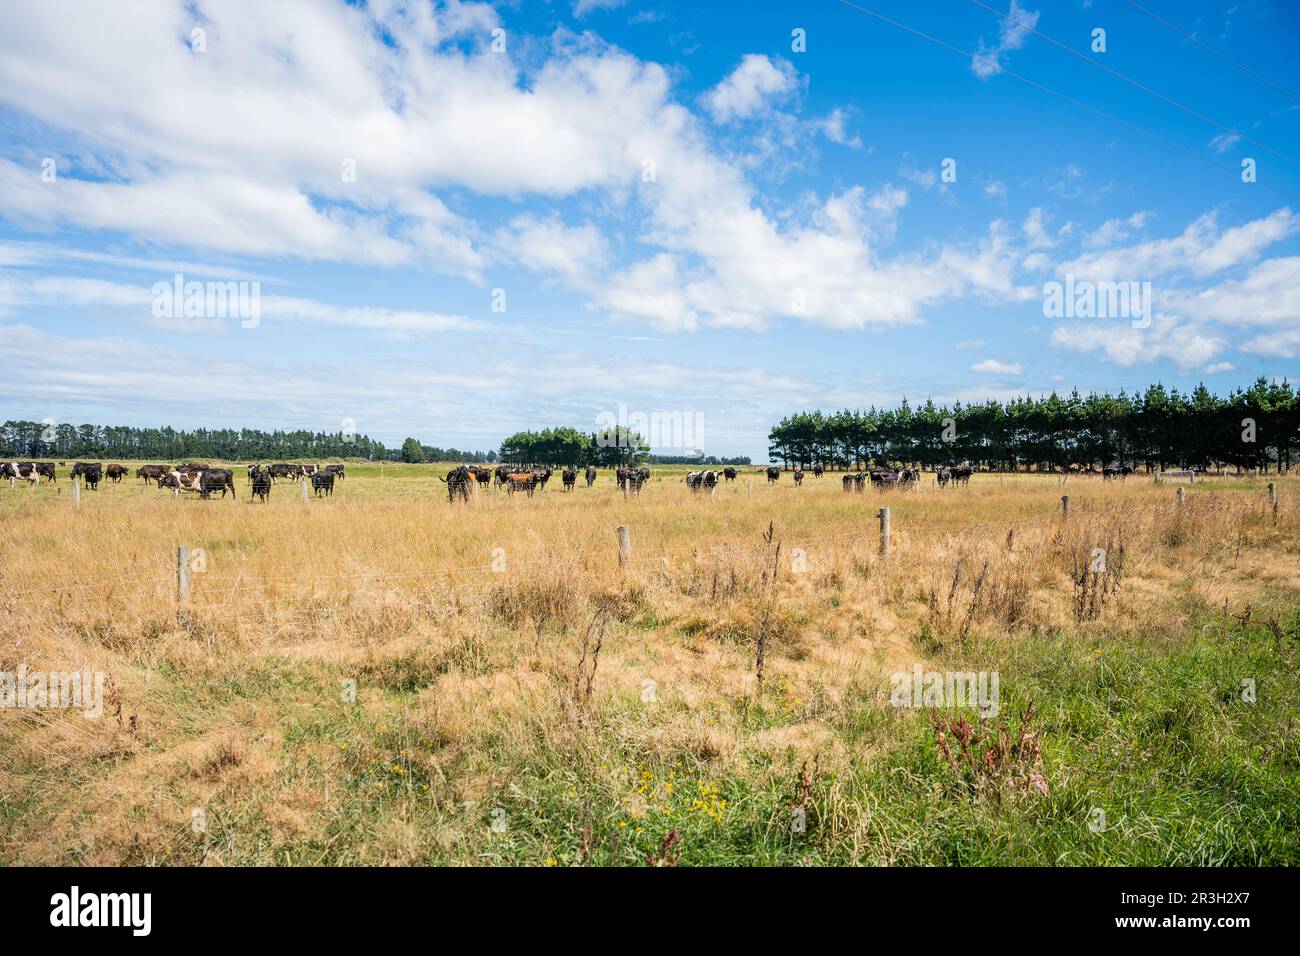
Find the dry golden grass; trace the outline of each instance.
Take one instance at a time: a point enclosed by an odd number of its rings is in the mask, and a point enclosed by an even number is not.
[[[0,711],[0,862],[363,863],[545,861],[551,851],[529,844],[510,857],[484,846],[486,801],[507,799],[537,767],[571,768],[593,790],[623,792],[618,809],[639,820],[649,797],[619,783],[627,766],[688,767],[697,779],[792,774],[811,760],[829,775],[871,760],[873,748],[845,735],[842,723],[854,708],[886,706],[890,674],[939,657],[977,670],[989,649],[1050,634],[1176,644],[1216,609],[1264,620],[1294,609],[1300,589],[1300,484],[1283,478],[1278,521],[1269,514],[1264,479],[1214,479],[1194,485],[1180,507],[1172,485],[1031,476],[976,476],[968,489],[894,491],[844,495],[838,475],[773,486],[748,473],[709,496],[690,496],[677,470],[660,469],[638,498],[624,500],[605,471],[594,488],[563,493],[558,478],[534,498],[480,491],[467,506],[449,504],[437,467],[353,467],[332,498],[301,503],[293,485],[278,483],[267,506],[250,504],[242,470],[239,500],[196,501],[129,482],[85,493],[75,514],[68,485],[0,491],[6,545],[0,579],[0,671],[93,669],[109,674],[119,702],[97,721],[58,711]],[[1076,566],[1102,547],[1117,586],[1090,615],[1077,613]],[[203,548],[207,569],[193,575],[193,609],[182,627],[176,619],[176,546]],[[873,844],[859,814],[826,824],[852,860],[899,858]],[[876,510],[892,507],[892,555],[879,557]],[[615,526],[631,526],[633,563],[619,567]],[[755,677],[759,639],[765,646],[762,688]],[[1071,517],[1061,518],[1060,495],[1071,495]],[[202,810],[207,832],[194,832],[194,810]]]

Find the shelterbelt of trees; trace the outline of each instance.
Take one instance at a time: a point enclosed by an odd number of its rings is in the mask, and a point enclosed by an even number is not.
[[[1141,394],[1052,394],[1047,397],[936,406],[931,400],[914,409],[905,398],[897,408],[800,413],[784,418],[769,434],[771,460],[787,464],[857,467],[867,461],[916,463],[928,467],[966,463],[997,469],[1061,470],[1116,465],[1153,469],[1225,467],[1288,471],[1300,442],[1300,396],[1286,381],[1270,383],[1261,378],[1248,389],[1239,389],[1222,398],[1200,385],[1188,394],[1156,384]]]
[[[539,431],[521,431],[503,440],[499,455],[501,461],[556,466],[584,466],[590,464],[600,467],[614,467],[637,464],[749,465],[749,457],[731,458],[653,455],[642,435],[622,425],[611,429],[585,433],[570,427],[549,428]]]
[[[59,424],[25,421],[6,421],[0,428],[0,458],[112,459],[166,461],[210,458],[225,461],[245,461],[338,458],[384,459],[388,453],[383,445],[364,436],[301,430],[267,432],[254,429],[199,429],[188,431],[168,427],[160,428]]]

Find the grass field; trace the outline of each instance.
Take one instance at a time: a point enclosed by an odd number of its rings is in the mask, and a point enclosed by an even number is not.
[[[301,503],[294,485],[278,482],[267,506],[251,504],[242,469],[237,501],[179,499],[134,480],[85,492],[75,513],[69,483],[0,490],[5,549],[0,564],[0,672],[102,670],[111,680],[103,717],[50,708],[0,710],[0,863],[207,864],[1300,864],[1300,481],[1281,477],[1275,518],[1262,479],[1212,479],[1189,486],[1185,502],[1152,481],[977,475],[968,487],[843,494],[838,475],[771,486],[757,473],[693,499],[675,468],[657,467],[639,499],[625,500],[604,471],[594,488],[563,493],[558,476],[533,499],[490,491],[453,506],[437,477],[447,466],[351,466],[332,498]],[[998,673],[1000,713],[890,706],[892,678],[915,668]],[[189,615],[177,624],[176,546],[203,549]],[[892,508],[891,554],[880,556],[877,508]],[[630,526],[633,561],[620,568],[615,528]]]

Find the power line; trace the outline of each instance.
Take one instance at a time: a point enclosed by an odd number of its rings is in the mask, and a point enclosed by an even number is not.
[[[1126,0],[1131,6],[1184,38],[1192,42],[1241,71],[1279,92],[1296,102],[1300,104],[1300,98],[1286,89],[1244,66],[1195,37],[1183,31],[1173,24],[1165,20],[1132,0]]]
[[[1144,128],[1005,68],[995,59],[968,51],[869,9],[846,0],[838,0],[841,4],[903,30],[958,54],[964,57],[982,61],[994,67],[996,71],[1018,80],[1034,88],[1191,156],[1215,169],[1236,176],[1238,169],[1218,163],[1197,151]],[[1259,185],[1300,202],[1300,195],[1284,188],[1262,181]]]
[[[1060,48],[1078,59],[1088,63],[1181,110],[1188,114],[1286,161],[1300,167],[1300,162],[1281,152],[1255,140],[1235,129],[1222,124],[1211,118],[1202,114],[1172,98],[1137,81],[1093,58],[1084,55],[1057,40],[1038,31],[1030,25],[1001,12],[979,0],[970,0],[970,2],[1014,24],[1024,30]]]

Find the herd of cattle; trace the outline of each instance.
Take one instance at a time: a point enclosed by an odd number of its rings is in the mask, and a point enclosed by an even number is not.
[[[460,465],[439,480],[446,484],[450,501],[468,501],[471,489],[496,486],[512,494],[518,490],[531,497],[535,490],[543,490],[555,471],[550,467],[500,465],[495,468]],[[234,500],[235,489],[233,472],[204,463],[192,462],[179,465],[142,465],[135,470],[136,477],[159,488],[170,488],[177,497],[181,491],[196,491],[204,500],[219,491],[223,500],[228,490]],[[316,496],[332,496],[335,481],[345,479],[344,464],[319,465],[278,463],[269,465],[247,464],[252,497],[265,503],[276,479],[309,479]],[[842,475],[843,491],[861,493],[868,481],[879,489],[914,486],[922,479],[919,467],[879,468]],[[55,462],[0,462],[0,479],[7,478],[12,486],[22,479],[33,485],[43,481],[57,482]],[[117,484],[130,473],[123,465],[79,462],[72,467],[71,478],[80,478],[87,489],[94,490],[105,477]],[[735,466],[720,469],[687,472],[684,481],[691,492],[713,491],[721,481],[730,483],[738,477]],[[637,496],[650,475],[649,468],[618,467],[614,475],[625,496]],[[967,485],[974,470],[971,466],[941,467],[934,473],[939,487]],[[570,465],[559,472],[564,491],[574,490],[580,470]],[[1130,466],[1103,468],[1103,479],[1123,479],[1134,472]],[[783,469],[776,466],[755,469],[765,473],[769,484],[779,481]],[[584,471],[585,484],[590,488],[597,479],[597,467],[588,464]],[[796,486],[801,485],[806,473],[802,466],[796,466],[791,475]],[[826,471],[821,464],[810,469],[814,477],[822,477]]]
[[[177,497],[181,491],[194,491],[204,500],[219,491],[223,500],[228,490],[234,501],[235,493],[234,474],[229,469],[215,468],[206,463],[191,462],[178,465],[142,465],[135,470],[136,477],[147,484],[153,482],[157,488],[170,488]],[[314,464],[273,464],[264,468],[258,464],[249,464],[247,468],[253,497],[266,501],[272,485],[277,478],[310,478],[316,497],[332,495],[335,479],[345,479],[345,465],[333,464],[322,467]],[[57,482],[57,474],[54,462],[0,462],[0,479],[7,478],[12,486],[22,479],[34,485],[42,481]],[[97,490],[98,485],[105,477],[117,484],[130,473],[124,465],[76,462],[69,477],[81,480],[88,490]]]
[[[468,502],[471,489],[486,487],[504,488],[509,493],[522,492],[531,497],[536,490],[543,490],[555,472],[551,467],[503,465],[492,468],[461,465],[449,471],[447,475],[438,479],[446,484],[450,501],[460,500]],[[635,468],[619,467],[616,471],[616,482],[625,495],[639,495],[641,487],[650,475],[649,468]],[[564,492],[571,491],[576,487],[579,469],[575,466],[566,466],[559,472]],[[597,481],[598,471],[595,465],[587,465],[583,472],[586,486],[590,487]]]

